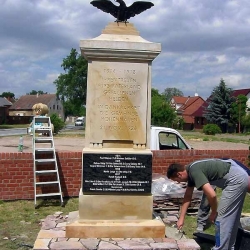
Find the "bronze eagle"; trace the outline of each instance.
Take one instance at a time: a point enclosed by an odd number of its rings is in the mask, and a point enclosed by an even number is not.
[[[129,18],[133,17],[150,8],[155,5],[153,3],[144,1],[137,1],[135,2],[130,6],[128,8],[123,0],[115,0],[115,2],[119,3],[119,6],[118,6],[114,4],[109,0],[94,0],[90,2],[94,7],[96,7],[104,12],[109,13],[116,18],[116,22],[124,22],[126,23]]]

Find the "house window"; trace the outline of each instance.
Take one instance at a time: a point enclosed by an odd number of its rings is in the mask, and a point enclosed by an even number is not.
[[[59,108],[57,104],[57,106],[57,111]]]
[[[55,110],[55,105],[53,105],[53,110]]]

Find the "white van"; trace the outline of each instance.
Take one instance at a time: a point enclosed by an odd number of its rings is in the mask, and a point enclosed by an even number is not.
[[[171,128],[163,127],[151,126],[151,130],[150,147],[151,150],[166,150],[181,149],[183,150],[188,149],[192,149],[192,148],[185,140],[177,130]]]
[[[75,122],[75,126],[83,126],[85,121],[85,117],[78,117]]]

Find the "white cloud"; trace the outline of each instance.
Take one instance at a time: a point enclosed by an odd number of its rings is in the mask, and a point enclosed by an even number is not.
[[[226,83],[233,88],[249,88],[250,76],[249,72],[250,62],[250,0],[244,0],[239,1],[233,0],[214,1],[210,0],[203,1],[196,0],[153,0],[154,7],[129,20],[139,31],[141,36],[148,41],[162,43],[162,52],[153,62],[152,73],[153,77],[152,82],[154,87],[162,91],[167,87],[173,87],[180,88],[187,95],[193,95],[196,91],[203,97],[209,96],[213,88],[219,84],[221,78],[225,79]],[[58,1],[44,0],[4,0],[1,6],[0,13],[0,93],[7,91],[13,92],[18,96],[25,94],[33,89],[51,93],[55,88],[53,82],[62,70],[60,66],[63,58],[69,55],[71,48],[79,49],[79,40],[84,39],[90,39],[98,36],[107,24],[115,20],[112,16],[99,10],[91,5],[90,1],[74,0],[62,0]],[[133,4],[134,0],[126,0],[127,5]]]

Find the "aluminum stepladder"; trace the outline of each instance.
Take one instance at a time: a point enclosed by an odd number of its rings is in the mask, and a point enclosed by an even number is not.
[[[55,196],[60,196],[61,206],[63,206],[63,200],[60,181],[55,149],[53,137],[53,131],[51,122],[50,117],[42,116],[34,116],[32,125],[33,141],[33,149],[34,183],[34,196],[35,208],[37,205],[37,198],[43,197],[46,198],[50,197],[51,198]]]

